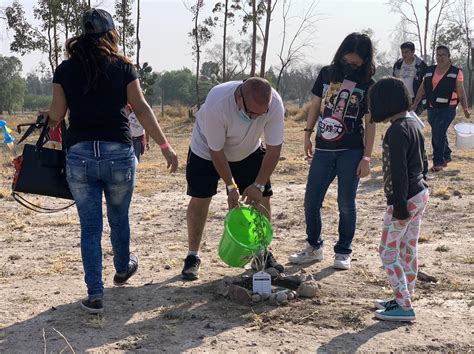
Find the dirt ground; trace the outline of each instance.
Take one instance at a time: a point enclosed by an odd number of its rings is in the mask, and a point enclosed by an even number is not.
[[[228,268],[218,257],[217,248],[223,229],[223,219],[226,213],[226,199],[223,185],[211,206],[201,257],[203,261],[200,280],[184,283],[180,278],[183,259],[187,250],[185,213],[188,200],[184,172],[191,125],[185,118],[163,119],[165,130],[179,153],[180,165],[179,172],[171,176],[167,173],[158,147],[154,144],[139,167],[137,185],[131,209],[132,249],[140,258],[140,270],[127,287],[117,288],[112,285],[113,269],[108,226],[104,228],[103,246],[104,254],[105,312],[101,317],[85,314],[78,305],[85,293],[79,243],[80,228],[75,208],[53,215],[42,215],[30,212],[16,203],[9,195],[12,171],[8,164],[8,154],[3,151],[0,192],[0,352],[85,352],[145,351],[158,352],[283,352],[424,351],[469,352],[474,350],[474,258],[473,254],[474,232],[474,151],[454,151],[454,159],[449,168],[430,179],[431,197],[423,223],[419,249],[419,262],[422,270],[438,278],[438,283],[418,281],[414,304],[418,319],[411,324],[382,322],[374,318],[373,299],[391,296],[377,252],[385,201],[383,194],[380,154],[380,136],[385,127],[379,127],[371,176],[361,181],[358,194],[358,220],[352,268],[348,271],[336,271],[331,268],[333,257],[332,247],[337,237],[337,219],[336,185],[330,188],[323,209],[323,231],[326,241],[324,261],[303,267],[286,265],[288,274],[304,269],[318,280],[322,287],[320,297],[308,300],[299,299],[279,307],[261,304],[250,307],[234,304],[216,293],[216,286],[225,276],[242,274],[245,270]],[[286,124],[286,139],[281,160],[272,179],[274,188],[273,207],[274,240],[271,247],[278,260],[285,263],[290,254],[304,247],[305,230],[303,202],[308,165],[302,156],[303,121],[290,116]],[[33,198],[46,207],[55,202],[42,198]],[[429,126],[424,130],[429,149]]]

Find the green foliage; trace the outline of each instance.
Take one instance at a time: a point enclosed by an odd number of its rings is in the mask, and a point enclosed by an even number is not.
[[[180,103],[188,105],[192,105],[194,102],[194,83],[195,77],[189,69],[185,68],[181,70],[167,71],[158,74],[154,92],[156,93],[154,97],[156,98],[156,102],[161,102],[161,98],[163,98],[165,104],[171,104]]]
[[[150,98],[152,97],[154,93],[154,89],[153,87],[158,77],[158,75],[152,71],[152,67],[146,62],[145,62],[142,67],[138,69],[139,79],[142,90],[145,97]]]
[[[124,56],[132,57],[135,53],[134,48],[136,43],[135,34],[135,26],[132,19],[132,6],[133,0],[115,0],[115,12],[114,19],[119,23],[118,30],[121,40],[120,40]]]
[[[23,106],[25,89],[26,87],[25,80],[20,75],[22,67],[20,60],[15,57],[7,57],[0,55],[0,112],[5,111],[11,112],[21,110]]]
[[[73,0],[38,0],[37,5],[33,7],[34,18],[40,23],[36,26],[27,21],[23,7],[18,0],[15,0],[11,5],[5,9],[5,13],[8,29],[13,31],[13,40],[10,45],[11,51],[22,55],[37,51],[48,54],[48,60],[52,74],[59,63],[63,49],[62,45],[69,36],[78,34],[80,30],[80,20],[83,13],[88,6],[81,1]]]
[[[29,94],[25,96],[24,101],[23,109],[25,110],[32,111],[38,111],[47,110],[52,100],[52,96],[48,95],[35,95]]]

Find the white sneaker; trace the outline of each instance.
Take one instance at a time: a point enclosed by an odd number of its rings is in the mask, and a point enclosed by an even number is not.
[[[346,270],[350,269],[351,263],[351,255],[349,254],[339,254],[337,252],[335,256],[333,268],[344,270]]]
[[[302,251],[289,256],[289,262],[295,264],[301,264],[313,262],[318,261],[322,261],[323,259],[323,246],[316,250],[313,246],[309,245]]]

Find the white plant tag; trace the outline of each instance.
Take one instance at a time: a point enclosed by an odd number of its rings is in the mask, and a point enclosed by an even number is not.
[[[265,272],[261,271],[256,273],[253,276],[253,292],[259,294],[271,294],[271,275]]]

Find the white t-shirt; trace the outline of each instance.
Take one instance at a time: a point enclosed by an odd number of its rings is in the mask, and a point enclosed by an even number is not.
[[[133,112],[128,116],[129,120],[131,133],[132,138],[140,137],[141,136],[145,134],[145,130],[144,129],[138,120],[134,112]]]
[[[400,74],[400,78],[404,83],[407,88],[411,98],[415,97],[415,94],[413,90],[413,83],[414,79],[416,76],[416,60],[413,60],[412,64],[406,64],[404,60],[401,65]]]
[[[249,122],[244,121],[239,115],[239,108],[235,100],[234,92],[243,81],[232,81],[215,86],[208,94],[206,100],[197,113],[192,135],[191,148],[193,153],[206,160],[211,160],[209,149],[216,151],[223,150],[228,161],[233,162],[243,160],[252,153],[260,146],[263,133],[266,145],[277,146],[283,144],[284,118],[284,107],[281,98],[277,92],[272,89],[272,98],[268,112]]]

